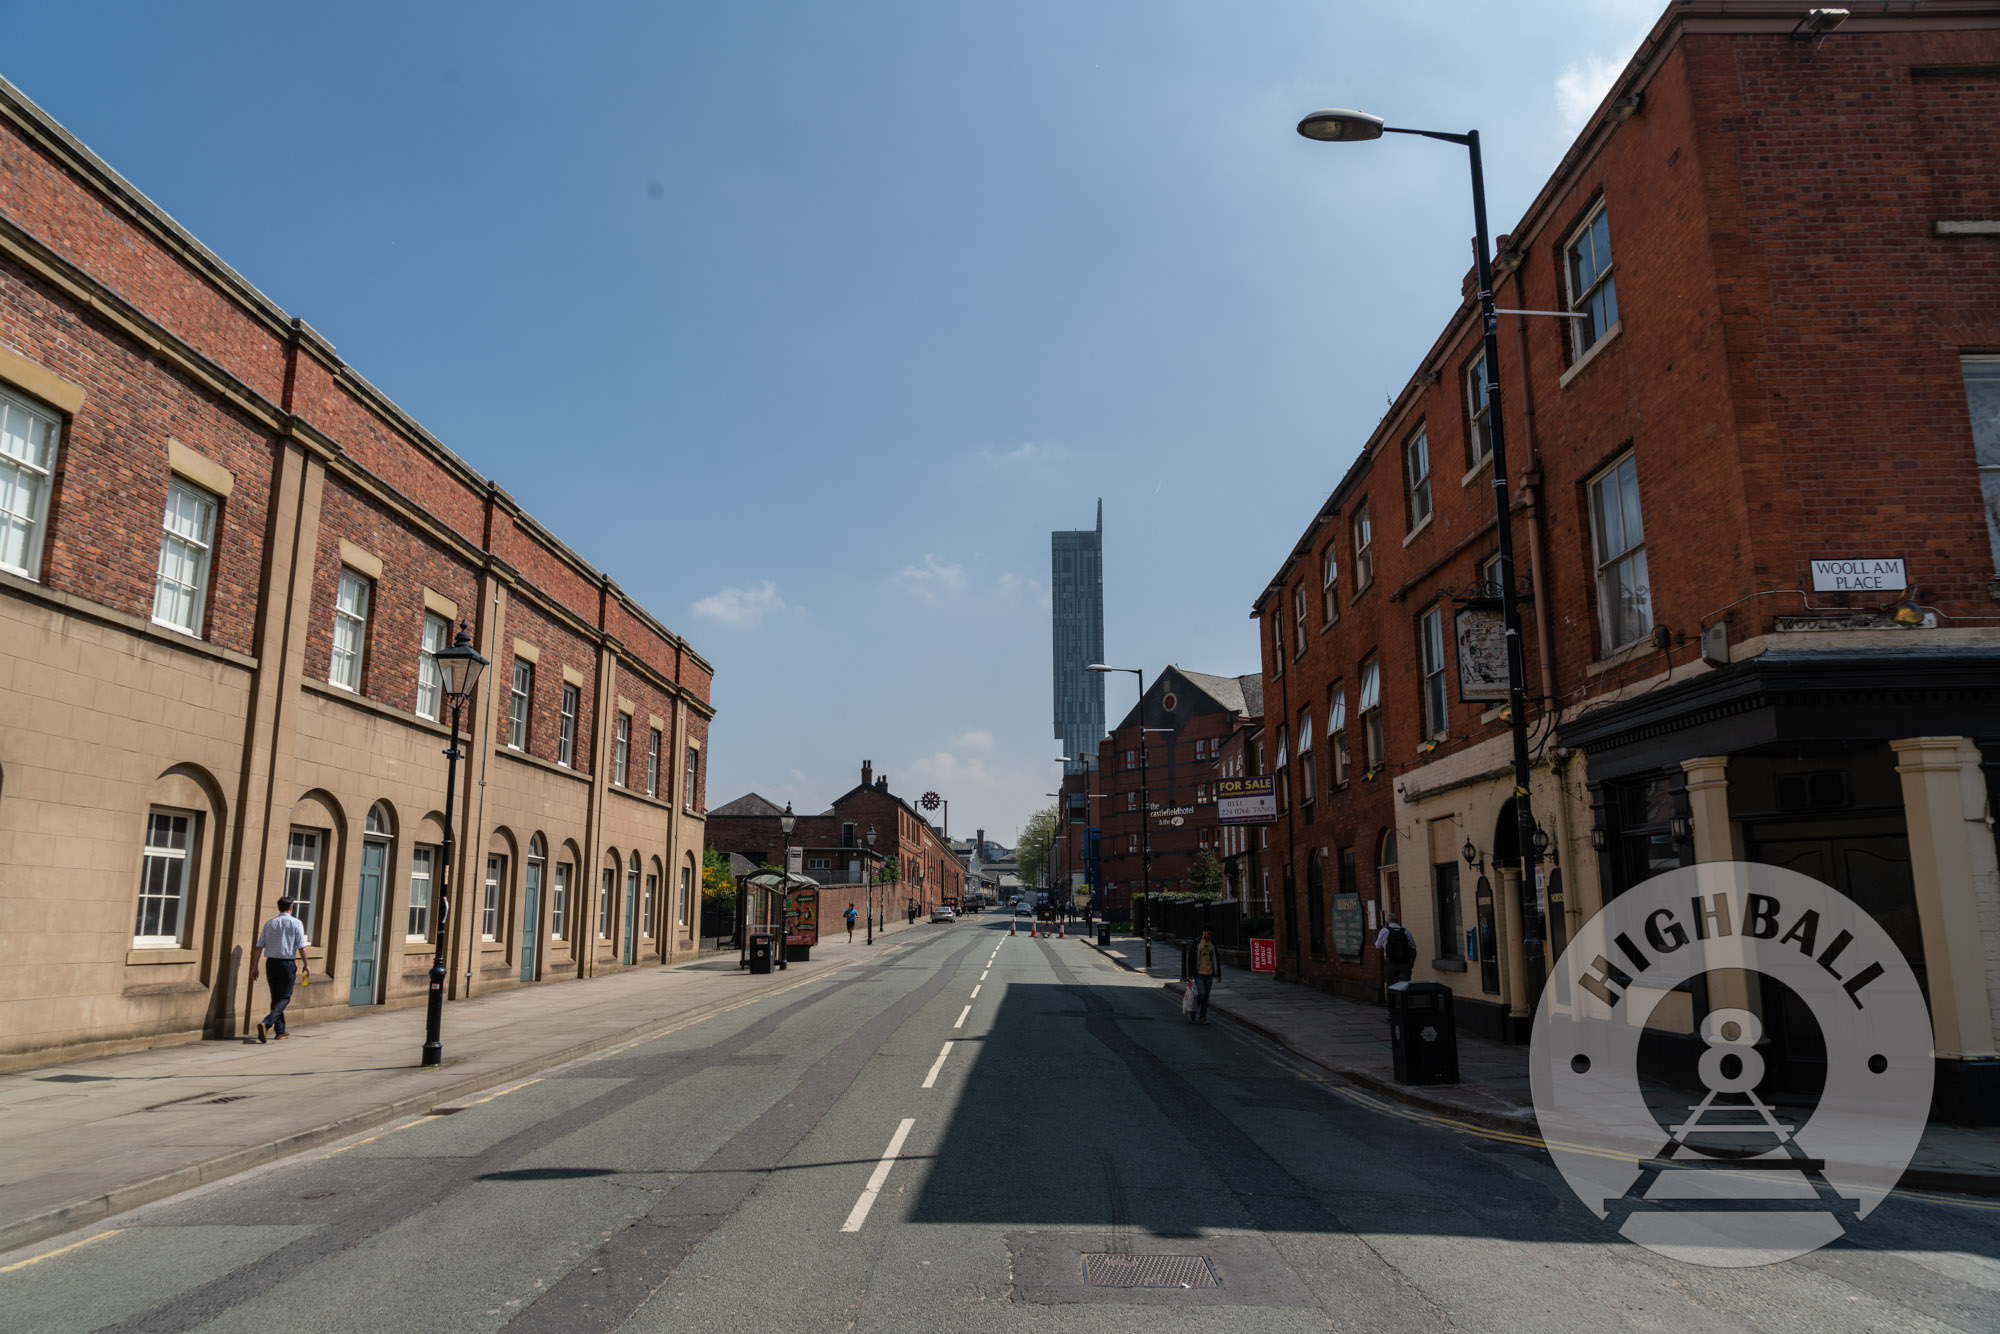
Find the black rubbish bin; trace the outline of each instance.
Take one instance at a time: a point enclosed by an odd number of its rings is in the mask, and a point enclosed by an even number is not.
[[[1109,948],[1111,944],[1111,927],[1107,924],[1099,924],[1097,932],[1097,944],[1101,947]]]
[[[1396,982],[1387,989],[1394,1076],[1397,1082],[1408,1085],[1458,1084],[1459,1080],[1452,991],[1442,983],[1424,982]]]
[[[770,974],[773,970],[773,941],[771,935],[758,933],[749,936],[749,970],[751,974]]]

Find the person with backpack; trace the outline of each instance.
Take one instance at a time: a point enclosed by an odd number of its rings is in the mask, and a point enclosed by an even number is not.
[[[1385,986],[1410,981],[1417,954],[1416,943],[1412,934],[1400,923],[1398,915],[1391,911],[1384,926],[1378,933],[1376,948],[1383,954],[1385,962],[1384,972]]]

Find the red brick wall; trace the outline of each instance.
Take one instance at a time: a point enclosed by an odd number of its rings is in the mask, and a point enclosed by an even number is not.
[[[47,584],[146,620],[151,617],[163,513],[170,474],[166,439],[172,437],[234,473],[234,488],[219,510],[204,638],[242,653],[255,653],[255,617],[269,500],[272,450],[262,432],[181,379],[90,314],[71,309],[27,273],[0,260],[0,341],[87,391],[76,417],[64,423],[41,569]]]
[[[523,641],[539,649],[533,676],[529,715],[528,753],[553,762],[558,756],[564,666],[581,674],[573,767],[577,772],[592,773],[597,704],[597,648],[549,617],[527,598],[517,596],[508,600],[503,644],[494,670],[498,671],[495,688],[501,692],[498,739],[504,745],[515,639]]]

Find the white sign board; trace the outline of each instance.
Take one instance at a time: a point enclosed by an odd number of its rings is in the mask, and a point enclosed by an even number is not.
[[[1460,609],[1454,618],[1458,660],[1459,697],[1467,701],[1505,701],[1508,696],[1507,649],[1503,617],[1499,611]]]
[[[1907,586],[1905,563],[1902,558],[1865,558],[1837,560],[1812,560],[1812,586],[1814,591],[1867,592],[1904,591]]]
[[[787,847],[786,852],[786,870],[793,875],[802,875],[804,847]]]

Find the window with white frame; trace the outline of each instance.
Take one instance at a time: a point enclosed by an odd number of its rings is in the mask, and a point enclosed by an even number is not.
[[[609,940],[611,928],[611,906],[614,893],[617,871],[612,867],[606,867],[602,870],[598,908],[597,935],[600,940]]]
[[[289,836],[286,864],[284,896],[292,900],[295,914],[303,927],[309,943],[314,935],[319,904],[322,859],[325,837],[323,831],[293,827]]]
[[[1619,320],[1608,220],[1604,205],[1601,200],[1565,245],[1566,295],[1569,310],[1587,318],[1563,321],[1570,326],[1573,357],[1579,357],[1600,341]]]
[[[1312,711],[1309,706],[1300,712],[1298,739],[1299,790],[1301,804],[1310,805],[1317,799],[1317,777],[1316,756],[1313,746],[1313,720]]]
[[[649,939],[655,937],[655,919],[656,903],[660,876],[655,872],[651,872],[646,875],[642,912],[642,936]]]
[[[1356,594],[1372,584],[1372,525],[1368,504],[1364,502],[1358,506],[1350,523],[1355,556],[1354,583]]]
[[[135,948],[179,948],[185,940],[198,816],[187,812],[156,809],[149,812],[133,942]]]
[[[1127,808],[1128,811],[1136,811],[1138,808],[1138,795],[1136,790],[1128,790],[1127,797],[1128,797]]]
[[[1435,604],[1420,615],[1419,622],[1421,681],[1425,734],[1428,739],[1447,733],[1449,724],[1441,607]]]
[[[217,504],[215,496],[175,476],[170,482],[164,514],[152,618],[154,622],[198,637],[202,633]]]
[[[698,748],[690,746],[686,752],[683,795],[682,799],[684,808],[690,811],[695,809],[698,780],[700,752]]]
[[[1607,654],[1643,638],[1650,632],[1653,620],[1635,456],[1628,453],[1589,482],[1590,512],[1596,572],[1596,586],[1603,652]]]
[[[441,721],[443,695],[443,675],[435,655],[449,645],[450,625],[446,617],[433,613],[427,613],[423,622],[419,660],[416,711],[419,716],[434,721]]]
[[[631,715],[620,712],[617,716],[615,728],[614,762],[610,780],[612,784],[621,788],[627,786],[629,753],[631,733]]]
[[[573,684],[565,683],[562,690],[558,743],[557,763],[565,767],[574,767],[580,697],[580,688]]]
[[[1281,726],[1278,733],[1276,756],[1276,784],[1277,808],[1281,813],[1290,807],[1290,752],[1287,727]]]
[[[1965,355],[1960,358],[1975,449],[1975,456],[1986,510],[1990,552],[1996,570],[2000,572],[2000,355]]]
[[[1497,552],[1480,565],[1480,579],[1485,586],[1493,591],[1493,596],[1500,596],[1502,588],[1501,561]]]
[[[1295,656],[1303,654],[1307,645],[1307,626],[1308,604],[1306,585],[1302,582],[1293,589],[1294,626],[1295,630],[1293,651]]]
[[[481,929],[483,941],[493,942],[499,939],[501,912],[502,890],[505,881],[506,857],[497,854],[489,855],[486,868]]]
[[[1372,655],[1362,664],[1360,694],[1357,707],[1361,715],[1364,734],[1364,756],[1369,772],[1377,769],[1383,761],[1384,740],[1381,710],[1379,660]]]
[[[1136,853],[1139,851],[1139,838],[1136,833],[1128,834],[1128,853]]]
[[[1283,675],[1285,659],[1284,623],[1282,609],[1274,604],[1270,616],[1273,651],[1273,676]]]
[[[435,864],[435,849],[427,846],[417,846],[412,849],[406,929],[406,941],[410,943],[424,942],[430,939],[433,871]]]
[[[630,856],[627,876],[625,905],[629,906],[638,900],[640,892],[641,864],[639,855],[635,850]]]
[[[1137,752],[1131,749],[1125,750],[1125,769],[1129,771],[1134,770],[1137,766]]]
[[[372,581],[354,570],[342,567],[337,588],[329,678],[330,684],[359,694],[362,686],[369,609],[372,595]]]
[[[567,939],[568,929],[569,887],[573,869],[568,862],[559,862],[555,868],[551,901],[551,937],[557,940]]]
[[[513,664],[509,706],[507,744],[509,748],[524,752],[528,750],[529,738],[530,708],[532,699],[533,665],[526,658],[516,657]]]
[[[1338,560],[1337,544],[1330,542],[1322,554],[1322,587],[1321,592],[1323,625],[1331,625],[1339,619],[1337,600]]]
[[[1344,682],[1337,682],[1329,688],[1328,709],[1328,733],[1330,764],[1329,782],[1336,787],[1344,787],[1349,783],[1351,775],[1351,757],[1348,737],[1346,731],[1346,703]]]
[[[1426,428],[1420,427],[1405,441],[1404,450],[1405,477],[1409,514],[1409,526],[1413,530],[1429,519],[1432,512],[1432,499],[1427,434]]]
[[[1483,351],[1465,368],[1464,380],[1467,420],[1467,470],[1477,467],[1490,456],[1492,447],[1491,432],[1492,427],[1485,357]]]
[[[690,923],[692,888],[692,868],[681,867],[679,882],[679,895],[677,909],[677,920],[679,925],[684,928]]]
[[[661,729],[656,728],[649,729],[645,791],[648,796],[657,797],[662,737]]]
[[[42,545],[61,429],[58,416],[12,394],[0,390],[0,568],[35,581],[39,579]]]

